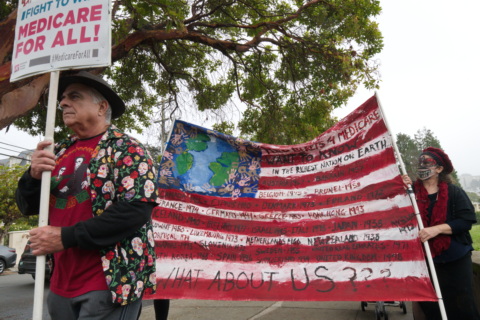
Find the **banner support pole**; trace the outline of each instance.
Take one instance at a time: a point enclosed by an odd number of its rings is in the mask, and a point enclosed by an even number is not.
[[[48,99],[45,135],[45,140],[53,142],[46,149],[53,152],[54,146],[54,133],[57,95],[58,91],[59,75],[60,71],[52,71],[50,75],[49,94]],[[45,278],[45,273],[46,255],[41,255],[36,257],[35,285],[34,289],[33,320],[41,320],[43,313],[44,290]],[[39,227],[48,225],[50,188],[51,176],[51,171],[42,171],[40,207],[39,216]]]
[[[423,243],[426,253],[426,255],[432,278],[434,286],[437,296],[441,314],[443,320],[447,320],[447,316],[436,272],[428,241]],[[403,160],[397,146],[395,138],[392,134],[386,118],[377,92],[375,92],[375,95],[382,117],[387,128],[388,133],[390,134],[397,160],[399,162],[400,168],[402,175],[407,174]],[[414,192],[411,185],[408,185],[407,192],[410,198],[412,204],[414,208],[417,221],[420,229],[424,228],[423,222],[420,215],[418,206],[415,197]]]
[[[175,126],[176,119],[175,118],[172,122],[171,129],[170,127],[169,133],[167,139],[163,144],[162,142],[162,151],[161,149],[162,159],[166,149],[168,141],[169,142]]]

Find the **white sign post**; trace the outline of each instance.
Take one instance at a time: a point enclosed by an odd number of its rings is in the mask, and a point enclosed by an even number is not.
[[[48,147],[49,151],[53,151],[55,113],[56,111],[56,102],[58,89],[59,75],[59,71],[54,71],[50,73],[50,82],[48,102],[46,125],[45,140],[53,141],[52,144]],[[33,313],[33,320],[42,319],[42,314],[44,295],[45,268],[46,258],[45,254],[36,257],[35,283]],[[43,171],[42,176],[41,193],[39,219],[39,227],[48,225],[50,185],[51,171]]]
[[[19,0],[10,81],[13,82],[28,77],[48,72],[51,72],[47,114],[47,120],[45,134],[45,140],[52,141],[52,145],[48,148],[53,151],[53,138],[59,77],[59,70],[76,69],[106,66],[111,65],[111,33],[110,0]],[[43,299],[46,256],[37,256],[34,297],[33,320],[42,319],[43,310]],[[48,211],[51,171],[42,173],[41,196],[39,218],[39,226],[44,226],[48,224]]]

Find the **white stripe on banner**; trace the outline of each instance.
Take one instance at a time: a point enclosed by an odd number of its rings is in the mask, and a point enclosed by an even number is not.
[[[353,205],[327,207],[320,210],[307,210],[303,211],[293,210],[288,210],[281,212],[262,211],[250,212],[246,215],[244,210],[233,210],[229,209],[208,207],[195,204],[186,204],[180,201],[168,200],[162,199],[159,203],[160,207],[168,208],[187,213],[193,213],[207,217],[217,217],[225,219],[255,221],[263,221],[284,220],[289,222],[300,221],[304,219],[325,220],[333,218],[343,218],[367,214],[378,211],[379,208],[385,211],[398,208],[404,208],[411,207],[410,198],[406,195],[397,195],[390,199],[383,199],[368,201],[364,201],[355,203],[356,206],[363,207],[363,211],[353,211],[349,210]]]
[[[237,278],[239,274],[243,272],[253,276],[253,280],[260,280],[263,274],[264,279],[273,272],[275,272],[272,280],[280,282],[290,281],[292,277],[292,272],[295,279],[301,282],[305,282],[305,273],[303,268],[310,270],[315,269],[321,266],[321,275],[339,282],[348,282],[352,278],[353,270],[355,270],[356,276],[356,281],[363,281],[388,278],[401,278],[410,277],[413,272],[417,277],[428,278],[428,272],[424,269],[422,261],[388,262],[370,262],[367,266],[364,262],[359,263],[340,261],[335,262],[295,263],[287,262],[278,266],[254,263],[243,263],[211,261],[200,261],[163,259],[162,263],[157,265],[157,277],[164,279],[172,278],[172,272],[182,271],[182,269],[189,270],[193,270],[192,274],[196,274],[199,278],[212,280],[220,271],[224,276],[226,272],[233,272]],[[188,261],[188,266],[184,263]],[[311,271],[310,274],[316,276]],[[367,268],[371,270],[364,270]]]
[[[399,170],[395,163],[390,166],[374,171],[367,175],[355,180],[346,180],[320,184],[316,186],[312,186],[304,188],[290,189],[273,189],[262,191],[258,191],[256,198],[263,199],[299,199],[307,197],[311,195],[332,195],[345,194],[360,191],[364,188],[374,183],[377,183],[393,179],[399,175]]]

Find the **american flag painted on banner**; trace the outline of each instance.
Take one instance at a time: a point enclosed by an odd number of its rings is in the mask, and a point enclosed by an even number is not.
[[[354,301],[382,301],[436,300],[435,292],[430,282],[421,244],[417,236],[418,228],[413,208],[404,188],[394,154],[391,139],[374,96],[329,130],[310,142],[291,146],[256,143],[236,138],[181,121],[176,121],[159,169],[158,181],[161,199],[153,214],[157,259],[157,294],[148,298],[243,300]]]

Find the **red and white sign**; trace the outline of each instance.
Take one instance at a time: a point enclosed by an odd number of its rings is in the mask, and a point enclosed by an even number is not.
[[[393,150],[392,141],[377,103],[376,97],[372,97],[352,113],[320,136],[305,144],[285,146],[249,142],[177,120],[159,169],[160,204],[153,213],[157,258],[157,293],[146,298],[241,300],[352,301],[382,301],[437,300],[430,281],[418,232],[417,222],[411,202],[404,188]]]
[[[34,75],[57,70],[111,65],[111,55],[110,0],[20,0],[18,10],[10,82]]]

